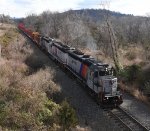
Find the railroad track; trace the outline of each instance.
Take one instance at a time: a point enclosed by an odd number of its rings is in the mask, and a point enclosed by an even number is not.
[[[110,110],[104,110],[107,111],[108,116],[115,118],[115,120],[119,125],[120,126],[126,131],[150,131],[150,129],[148,129],[144,126],[131,115],[122,108],[120,107]]]

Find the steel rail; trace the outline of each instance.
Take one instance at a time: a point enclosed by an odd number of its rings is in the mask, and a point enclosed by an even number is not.
[[[111,110],[108,110],[109,114],[110,112],[111,114],[112,115],[120,121],[124,127],[130,131],[148,131],[150,130],[145,127],[146,126],[141,125],[143,124],[141,123],[137,120],[131,115],[121,107],[120,106],[116,108]]]

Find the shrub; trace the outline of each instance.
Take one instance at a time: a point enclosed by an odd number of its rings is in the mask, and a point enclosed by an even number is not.
[[[0,98],[0,125],[3,127],[8,127],[13,130],[23,130],[21,129],[28,130],[36,130],[42,126],[47,125],[51,125],[56,121],[52,120],[55,118],[56,111],[58,110],[59,106],[53,102],[54,101],[48,99],[45,93],[40,90],[33,90],[33,88],[29,88],[15,87],[9,87],[4,90],[0,91],[2,92]]]
[[[6,33],[2,36],[1,36],[0,40],[1,38],[1,43],[3,46],[7,46],[11,40],[11,36],[10,38],[9,34]]]
[[[145,82],[144,87],[146,91],[150,93],[150,81],[146,81],[148,82]]]
[[[127,59],[130,60],[134,60],[136,57],[136,53],[134,52],[128,52],[126,55]]]
[[[61,105],[59,117],[60,121],[61,126],[62,124],[63,130],[70,129],[71,127],[75,127],[77,124],[77,117],[75,113],[75,110],[69,106],[68,102],[66,101],[67,100],[63,101]]]
[[[2,122],[4,122],[7,115],[5,107],[6,107],[6,104],[4,100],[0,100],[0,125],[4,123]]]
[[[10,44],[10,42],[14,40],[14,39],[18,34],[17,30],[15,29],[11,29],[7,30],[7,31],[4,35],[0,36],[0,43],[5,47]]]
[[[54,120],[56,116],[54,115],[56,115],[58,111],[59,105],[58,105],[50,100],[47,100],[44,105],[43,108],[42,107],[38,113],[38,119],[42,122],[47,125],[52,125],[53,124],[55,120]]]
[[[61,91],[59,86],[52,81],[53,75],[53,71],[49,68],[48,67],[45,69],[41,69],[35,73],[23,79],[21,83],[27,87],[34,87],[34,89],[40,90],[45,92],[49,95],[47,96],[52,99],[53,98],[53,94],[61,93],[59,92]]]
[[[121,77],[125,78],[126,81],[131,82],[140,78],[141,74],[141,67],[137,65],[130,65],[132,66],[127,66],[127,67],[120,71],[118,75]]]
[[[32,54],[26,58],[25,63],[30,67],[35,70],[37,70],[41,68],[45,68],[45,67],[47,63],[47,57],[46,59],[44,55],[44,57],[36,54]]]
[[[139,81],[141,88],[149,92],[150,90],[150,74],[149,76],[150,72],[150,68],[143,70],[141,74],[141,79]]]

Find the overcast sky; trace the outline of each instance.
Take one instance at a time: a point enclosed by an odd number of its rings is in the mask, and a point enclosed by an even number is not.
[[[55,11],[61,11],[59,12],[65,11],[70,9],[95,8],[97,9],[102,8],[101,3],[105,3],[102,1],[106,1],[106,0],[0,0],[0,14],[4,14],[9,15],[12,17],[24,17],[32,13],[39,14],[46,10]],[[113,11],[121,12],[121,13],[137,15],[143,16],[147,14],[148,12],[150,15],[150,0],[107,0],[108,1],[110,1],[109,9]],[[108,9],[107,6],[106,8]]]

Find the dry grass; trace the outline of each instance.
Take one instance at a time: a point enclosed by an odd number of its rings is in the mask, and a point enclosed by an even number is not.
[[[0,66],[4,64],[6,63],[4,62],[8,61],[0,57]]]
[[[71,130],[74,131],[91,131],[93,130],[89,127],[85,127],[75,126],[77,127]]]
[[[11,29],[6,29],[8,30],[4,31],[5,33],[4,34],[0,36],[0,42],[3,47],[6,47],[9,43],[10,45],[11,41],[15,40],[13,39],[16,38],[18,35],[17,29],[13,28],[9,28]]]
[[[141,64],[146,62],[145,54],[144,54],[145,52],[143,47],[141,46],[130,46],[132,47],[128,47],[120,49],[119,50],[120,63],[121,63],[123,67],[126,66],[132,65],[135,64]],[[114,66],[114,64],[112,63],[114,63],[112,58],[106,54],[104,54],[102,50],[96,50],[94,51],[89,49],[83,48],[85,49],[81,49],[84,53],[92,56],[96,59],[104,62],[109,63]]]
[[[145,61],[145,52],[143,47],[141,46],[135,45],[137,46],[133,46],[125,47],[119,50],[120,58],[120,60],[123,66],[127,66],[135,64],[140,64],[140,63]]]
[[[12,30],[13,28],[14,30],[15,26],[11,24],[0,23],[0,37],[4,35],[7,31],[7,30],[11,28]]]
[[[47,69],[41,69],[35,73],[31,75],[30,75],[24,79],[22,80],[22,84],[26,87],[24,88],[29,87],[33,87],[35,91],[36,90],[40,90],[46,92],[48,92],[51,97],[54,95],[52,94],[59,93],[61,91],[59,85],[58,85],[52,81],[53,77],[52,78],[53,74],[53,71],[49,68],[45,68]]]
[[[0,27],[5,29],[16,28],[15,25],[4,23],[0,23]]]
[[[143,92],[142,92],[138,89],[138,85],[134,84],[130,85],[132,84],[128,84],[128,85],[124,83],[121,81],[120,80],[119,86],[123,92],[125,91],[129,93],[137,99],[145,103],[150,106],[149,99],[148,97],[143,94]]]

